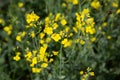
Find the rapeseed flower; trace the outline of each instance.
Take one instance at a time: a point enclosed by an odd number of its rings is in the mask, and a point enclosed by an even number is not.
[[[23,2],[18,2],[18,7],[21,8],[25,5],[24,4]]]
[[[65,25],[67,24],[67,21],[64,19],[62,19],[60,23],[64,26]]]
[[[12,26],[10,24],[9,26],[5,26],[4,29],[5,33],[6,31],[9,36],[12,32]]]
[[[13,57],[13,60],[18,61],[21,59],[19,55],[17,55]]]
[[[48,65],[48,63],[42,63],[41,66],[42,68],[46,68]]]
[[[118,3],[117,2],[113,2],[112,5],[115,9],[116,8],[118,7]]]
[[[16,38],[17,41],[21,42],[22,40],[20,35],[17,35]]]
[[[33,67],[32,70],[33,73],[40,73],[41,72],[41,68],[37,68]]]
[[[40,17],[36,14],[33,12],[31,13],[27,13],[26,16],[26,20],[28,24],[35,21],[39,21],[38,20]]]
[[[71,46],[72,42],[72,40],[68,40],[66,37],[64,40],[63,39],[61,43],[65,46],[63,47],[67,47]]]
[[[91,2],[91,7],[93,7],[95,9],[99,9],[101,6],[100,2],[97,0],[95,0]]]
[[[58,42],[61,38],[61,36],[59,34],[55,33],[53,34],[52,34],[51,38],[56,42]]]

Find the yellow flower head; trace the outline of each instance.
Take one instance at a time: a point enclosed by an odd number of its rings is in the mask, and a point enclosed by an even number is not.
[[[63,26],[67,24],[67,22],[64,18],[63,20],[62,18],[61,23]]]
[[[13,57],[13,60],[18,61],[20,60],[20,56],[18,55],[17,55]]]
[[[65,46],[63,47],[67,47],[71,46],[72,42],[72,40],[68,40],[66,37],[61,43]]]
[[[41,66],[42,68],[46,68],[48,65],[48,63],[42,63]]]
[[[12,26],[10,24],[9,26],[5,26],[4,29],[5,33],[6,31],[9,36],[12,32]]]
[[[42,71],[40,70],[42,69],[33,67],[32,70],[33,73],[40,73]]]
[[[45,27],[44,32],[49,35],[53,33],[53,28],[49,27]]]
[[[22,40],[20,35],[17,35],[16,38],[17,41],[21,42],[21,40]]]
[[[99,9],[101,6],[100,2],[96,0],[95,0],[91,3],[91,7],[93,7],[95,9]]]
[[[23,2],[19,2],[18,5],[19,8],[22,8],[24,6]]]
[[[112,5],[115,9],[116,8],[118,7],[118,3],[117,2],[113,2]]]
[[[78,0],[72,0],[73,4],[76,5],[79,3]]]
[[[58,42],[61,38],[61,36],[59,34],[55,33],[53,34],[52,34],[51,38],[56,42]]]
[[[32,22],[37,21],[40,17],[33,12],[32,13],[28,14],[30,13],[26,14],[26,20],[28,24]]]

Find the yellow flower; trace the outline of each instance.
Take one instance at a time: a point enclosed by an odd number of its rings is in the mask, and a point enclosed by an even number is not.
[[[120,14],[120,10],[119,8],[116,12],[116,14]]]
[[[59,13],[57,13],[55,19],[55,21],[58,21],[60,18],[61,14]]]
[[[90,76],[94,76],[95,75],[94,72],[90,72],[90,74],[89,72]]]
[[[62,3],[62,7],[66,7],[67,6],[66,3]]]
[[[118,3],[117,2],[113,2],[112,5],[115,9],[116,8],[118,7]]]
[[[79,3],[78,0],[72,0],[74,5],[77,5]]]
[[[67,47],[71,46],[72,42],[72,41],[67,39],[66,37],[61,43],[65,46],[63,47]]]
[[[52,34],[51,38],[56,42],[58,42],[61,38],[61,36],[59,34],[55,33],[53,34]]]
[[[57,51],[52,51],[53,55],[56,55],[54,56],[58,55],[58,52]]]
[[[24,2],[19,2],[18,5],[19,8],[22,8],[24,4],[22,3]]]
[[[76,27],[73,27],[73,30],[76,34],[78,31]]]
[[[40,38],[42,39],[45,35],[43,32],[39,34]]]
[[[53,62],[55,60],[52,58],[50,58],[49,62]]]
[[[54,29],[58,28],[58,24],[56,23],[53,24],[53,29]]]
[[[35,36],[35,34],[33,30],[30,35],[33,39]]]
[[[26,14],[26,19],[27,23],[30,23],[38,20],[40,17],[33,12],[32,13],[28,14],[30,13]]]
[[[92,40],[90,41],[95,42],[96,40],[96,38],[94,37],[90,39]]]
[[[67,24],[67,22],[64,18],[63,20],[62,18],[61,23],[63,26]]]
[[[21,42],[21,36],[19,35],[17,35],[16,38],[17,41]]]
[[[17,56],[18,55],[22,54],[20,52],[16,52]]]
[[[44,32],[49,35],[53,33],[53,29],[50,27],[45,27]]]
[[[39,40],[40,44],[44,44],[45,41],[43,40]]]
[[[92,0],[91,7],[93,7],[95,9],[99,9],[101,5],[99,1],[95,0],[93,2]]]
[[[3,24],[4,22],[4,21],[1,17],[0,19],[0,24]]]
[[[34,68],[33,66],[32,71],[34,73],[40,73],[41,71],[41,69],[39,68]]]
[[[4,29],[5,33],[6,31],[9,36],[12,32],[12,26],[10,24],[9,26],[5,26]]]
[[[48,65],[48,63],[42,63],[41,66],[42,68],[46,68]]]
[[[33,52],[28,51],[25,55],[25,57],[27,61],[31,61],[32,53]]]
[[[49,37],[48,38],[47,36],[46,41],[48,44],[51,40],[51,38]]]
[[[86,32],[92,34],[96,33],[95,32],[95,28],[91,26],[87,26],[86,28]]]
[[[32,59],[32,63],[35,64],[37,64],[37,57],[33,57]]]
[[[82,71],[80,71],[80,75],[83,75],[84,72]]]
[[[109,35],[108,34],[107,39],[110,39],[113,38]]]
[[[18,61],[20,60],[20,56],[18,55],[17,55],[13,57],[13,60]]]
[[[101,25],[104,27],[108,26],[107,25],[107,22],[105,22]]]
[[[83,45],[85,44],[85,41],[84,40],[80,40],[80,44]]]
[[[21,34],[22,38],[23,37],[27,34],[26,33],[24,30]]]

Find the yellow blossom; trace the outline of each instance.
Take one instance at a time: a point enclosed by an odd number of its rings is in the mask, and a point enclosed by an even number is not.
[[[40,44],[44,44],[45,41],[41,39],[40,41],[39,39]]]
[[[20,60],[20,56],[18,55],[17,55],[13,57],[13,60],[18,61]]]
[[[53,62],[55,60],[52,58],[50,58],[49,62]]]
[[[92,34],[94,34],[96,32],[94,27],[88,26],[86,28],[86,32]]]
[[[25,57],[27,61],[31,61],[32,53],[33,52],[28,51],[25,55]]]
[[[96,38],[94,37],[90,39],[92,40],[90,41],[95,42],[96,40]]]
[[[24,4],[22,3],[24,2],[19,2],[18,5],[19,8],[22,8]]]
[[[39,34],[40,38],[42,39],[45,35],[43,32]]]
[[[58,51],[52,51],[53,55],[56,55],[54,56],[58,55]]]
[[[59,13],[57,13],[55,19],[55,21],[58,21],[60,18],[61,14]]]
[[[54,29],[58,28],[58,24],[56,23],[53,24],[53,29]]]
[[[95,75],[94,72],[90,72],[90,74],[89,72],[90,76],[94,76]]]
[[[48,44],[51,40],[51,38],[49,37],[48,38],[47,36],[46,41]]]
[[[66,3],[62,3],[62,7],[66,7],[67,6]]]
[[[113,38],[109,35],[108,34],[107,39],[110,39]]]
[[[118,7],[118,3],[117,2],[113,2],[112,5],[113,7],[117,8]]]
[[[101,25],[104,27],[108,26],[107,25],[107,22],[105,22]]]
[[[61,38],[61,36],[59,34],[55,33],[53,34],[52,34],[51,38],[56,42],[58,42]]]
[[[30,13],[26,14],[26,19],[27,23],[30,23],[38,20],[40,17],[33,12],[32,13],[28,14]]]
[[[40,73],[41,69],[39,68],[37,68],[33,67],[32,70],[33,73]]]
[[[17,35],[16,38],[17,41],[21,42],[21,36],[19,35]]]
[[[77,5],[79,3],[78,0],[72,0],[74,5]]]
[[[53,33],[53,29],[50,27],[45,27],[44,32],[49,35]]]
[[[41,66],[42,68],[46,68],[48,65],[48,63],[42,63]]]
[[[60,23],[64,26],[65,25],[67,24],[67,21],[64,19],[62,19]]]
[[[83,75],[84,72],[82,71],[80,71],[80,75]]]
[[[4,28],[4,32],[5,30],[9,36],[12,32],[12,26],[10,24],[9,26],[5,26]]]
[[[27,34],[26,33],[24,30],[21,34],[22,38],[23,37]]]
[[[116,12],[116,14],[120,14],[120,10],[119,8]]]
[[[30,35],[33,39],[35,36],[35,34],[33,30],[30,34]]]
[[[4,21],[1,17],[0,19],[0,24],[3,24],[4,22]]]
[[[71,46],[72,42],[72,41],[67,39],[66,37],[61,43],[65,46],[63,47],[67,47]]]
[[[85,44],[85,41],[84,40],[80,40],[80,44],[83,45]]]
[[[91,7],[93,7],[95,9],[99,9],[101,5],[99,1],[95,0],[93,2],[92,0]]]

